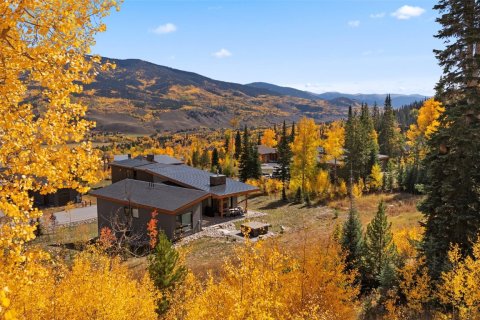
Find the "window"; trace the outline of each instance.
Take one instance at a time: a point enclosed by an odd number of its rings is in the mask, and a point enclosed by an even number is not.
[[[139,218],[139,212],[138,208],[132,208],[132,216],[135,218]]]
[[[193,217],[192,212],[189,212],[179,215],[176,216],[176,226],[177,230],[181,230],[183,232],[191,230],[193,226]]]
[[[139,218],[139,212],[138,208],[124,207],[124,212],[127,217]]]

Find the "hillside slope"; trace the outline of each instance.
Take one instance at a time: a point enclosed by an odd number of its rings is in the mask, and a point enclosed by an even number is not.
[[[228,127],[232,118],[237,119],[241,125],[264,126],[284,120],[295,121],[304,115],[323,121],[333,120],[345,116],[350,103],[343,101],[332,103],[319,98],[311,99],[287,95],[262,88],[214,80],[195,73],[178,70],[135,59],[122,60],[107,59],[116,64],[116,69],[104,72],[100,72],[94,82],[84,86],[84,93],[77,98],[89,104],[88,118],[97,121],[97,130],[106,131],[132,133],[151,133],[168,130],[173,131],[198,128],[209,128]]]

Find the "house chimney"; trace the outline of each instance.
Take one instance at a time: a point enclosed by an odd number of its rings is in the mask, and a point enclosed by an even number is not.
[[[154,156],[153,154],[149,154],[146,156],[146,160],[150,162],[153,162],[154,160]]]
[[[129,154],[127,155],[128,159],[131,159],[131,154]]]
[[[226,176],[224,175],[217,174],[215,175],[211,175],[210,178],[210,186],[226,185]]]

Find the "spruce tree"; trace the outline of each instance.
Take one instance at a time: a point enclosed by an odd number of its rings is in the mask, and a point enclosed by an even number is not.
[[[277,147],[278,159],[278,166],[274,174],[281,179],[282,183],[282,200],[287,200],[286,193],[286,185],[290,179],[290,166],[292,158],[292,151],[291,151],[289,138],[287,134],[286,122],[284,120],[283,124],[281,137]]]
[[[250,178],[251,161],[252,157],[251,150],[251,146],[249,138],[249,133],[247,127],[248,126],[245,126],[243,135],[240,158],[239,163],[239,176],[240,180],[244,182]]]
[[[191,163],[193,167],[198,167],[200,163],[200,155],[198,150],[195,150],[192,152]]]
[[[356,113],[354,113],[352,108],[350,105],[348,113],[348,116],[345,129],[345,137],[346,161],[346,167],[353,171],[353,177],[357,180],[360,176],[364,169],[362,165],[361,154],[361,147],[360,122],[359,118]]]
[[[379,136],[380,152],[392,158],[399,155],[399,139],[398,135],[397,130],[398,125],[396,121],[396,117],[391,102],[391,96],[387,94],[385,101],[383,117]]]
[[[148,258],[148,269],[149,275],[158,291],[163,293],[167,293],[167,295],[162,295],[157,302],[157,313],[162,316],[169,308],[168,293],[172,293],[176,286],[183,281],[187,273],[186,267],[180,264],[179,255],[163,231],[160,231],[158,235],[158,242],[152,254]]]
[[[292,124],[290,136],[290,143],[293,143],[295,138],[296,131],[295,130],[295,122],[292,123]]]
[[[367,227],[365,235],[364,248],[365,248],[364,259],[364,264],[366,275],[366,281],[372,286],[378,286],[380,283],[380,277],[386,266],[395,262],[396,258],[396,248],[393,239],[393,235],[391,231],[391,223],[388,222],[385,210],[385,205],[383,199],[379,204],[377,213]]]
[[[207,149],[204,149],[200,158],[200,165],[202,169],[204,169],[209,168],[210,164],[210,158]]]
[[[249,166],[250,167],[249,178],[256,179],[260,179],[260,178],[262,174],[260,157],[258,152],[258,148],[255,144],[255,146],[251,146],[251,156]]]
[[[212,152],[211,161],[211,170],[212,172],[216,172],[220,168],[219,163],[219,156],[217,148],[214,148]]]
[[[362,225],[359,218],[358,213],[355,207],[352,202],[347,219],[343,225],[341,237],[340,242],[342,249],[346,252],[345,263],[346,261],[347,270],[351,270],[355,269],[359,270],[361,266],[363,249]]]
[[[448,266],[447,254],[451,244],[457,244],[465,255],[471,252],[472,244],[480,230],[480,61],[478,49],[480,45],[480,2],[473,0],[441,0],[434,8],[442,15],[436,20],[443,26],[436,36],[447,44],[444,49],[434,51],[444,74],[437,85],[437,98],[445,106],[445,111],[439,120],[440,124],[437,132],[433,134],[428,142],[429,149],[424,164],[427,169],[427,182],[425,186],[426,197],[419,207],[425,217],[425,234],[422,246],[431,275],[436,279]]]
[[[239,159],[242,149],[242,142],[241,135],[239,130],[237,130],[235,138],[235,153],[234,155],[235,159]]]

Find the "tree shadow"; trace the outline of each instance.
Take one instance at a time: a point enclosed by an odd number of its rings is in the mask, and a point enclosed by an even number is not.
[[[289,206],[292,204],[288,202],[280,199],[272,202],[271,202],[264,206],[259,208],[259,209],[264,210],[273,209],[277,209],[282,207]]]

